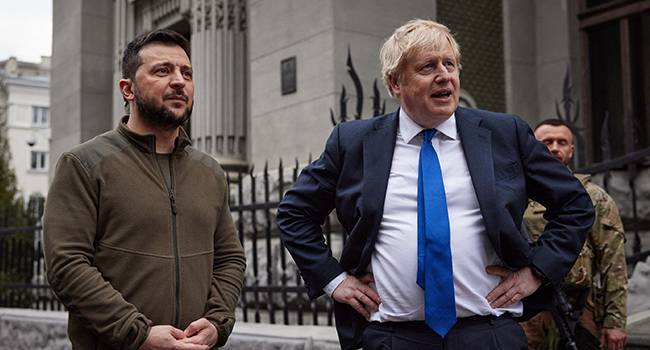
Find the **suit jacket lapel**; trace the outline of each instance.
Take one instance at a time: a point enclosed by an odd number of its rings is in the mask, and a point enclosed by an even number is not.
[[[364,181],[362,193],[362,201],[361,216],[364,221],[363,223],[369,235],[369,239],[363,250],[359,265],[359,269],[365,269],[369,262],[382,218],[385,198],[395,145],[397,129],[399,122],[398,111],[377,119],[374,123],[374,130],[365,134],[363,141],[363,159]]]
[[[491,131],[480,126],[482,118],[471,113],[471,110],[459,107],[456,112],[457,125],[466,159],[485,225],[487,233],[498,255],[501,256],[498,231],[498,220],[495,203],[496,199],[496,193],[493,156],[491,144]]]

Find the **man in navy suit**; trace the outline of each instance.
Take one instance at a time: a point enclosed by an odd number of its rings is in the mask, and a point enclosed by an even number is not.
[[[558,287],[576,259],[594,218],[591,200],[581,185],[563,164],[550,155],[546,146],[536,140],[528,125],[517,116],[458,107],[460,56],[459,47],[445,26],[432,21],[414,20],[397,29],[383,45],[380,56],[384,81],[391,95],[397,96],[400,106],[399,111],[372,119],[342,123],[335,127],[320,158],[305,168],[278,208],[277,221],[281,237],[301,271],[312,299],[326,292],[335,300],[336,322],[342,349],[388,349],[528,349],[525,334],[517,322],[555,303],[553,289]],[[448,213],[448,249],[451,253],[455,315],[451,329],[439,335],[424,321],[430,305],[425,305],[425,291],[416,281],[418,270],[418,169],[420,150],[426,129],[437,129],[428,147],[433,147],[439,160]],[[549,222],[544,233],[533,247],[519,232],[528,198],[536,199],[547,208],[546,216]],[[320,226],[334,208],[347,238],[340,260],[336,260],[324,240]]]

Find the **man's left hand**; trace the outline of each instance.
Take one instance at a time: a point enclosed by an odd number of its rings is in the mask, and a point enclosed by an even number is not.
[[[210,349],[217,343],[218,339],[218,332],[215,326],[209,321],[205,317],[193,322],[186,328],[184,332],[186,337],[181,341],[195,344],[208,345]]]
[[[526,267],[516,272],[514,272],[504,267],[496,266],[489,266],[485,269],[488,274],[501,276],[502,282],[485,297],[493,309],[507,307],[534,293],[541,285],[541,281],[537,278],[533,276],[530,267]]]
[[[619,350],[623,348],[626,344],[627,335],[625,331],[619,329],[603,328],[601,331],[601,345],[600,343],[601,348],[605,348],[605,345],[607,345],[606,349],[611,350]]]

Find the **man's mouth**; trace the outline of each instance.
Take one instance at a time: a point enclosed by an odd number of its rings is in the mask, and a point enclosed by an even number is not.
[[[174,101],[187,102],[188,98],[186,94],[181,90],[178,90],[174,89],[174,90],[164,96],[165,99],[173,100]]]
[[[175,101],[184,102],[186,102],[186,98],[184,96],[180,95],[170,95],[166,97],[168,98],[167,99]]]
[[[439,92],[432,95],[431,96],[435,98],[445,98],[450,96],[451,94],[451,92],[449,91],[442,91],[444,92]]]

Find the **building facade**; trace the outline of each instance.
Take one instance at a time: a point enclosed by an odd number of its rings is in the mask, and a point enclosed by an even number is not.
[[[519,115],[533,127],[544,119],[561,117],[569,122],[577,136],[573,168],[597,174],[596,180],[608,187],[623,213],[625,226],[637,232],[650,229],[650,176],[646,160],[650,155],[650,63],[650,0],[331,0],[54,0],[54,18],[52,72],[52,163],[64,151],[114,127],[124,112],[124,103],[118,89],[122,50],[136,35],[156,28],[171,28],[191,40],[196,90],[194,113],[187,128],[195,146],[216,158],[228,170],[275,167],[279,160],[303,162],[318,157],[334,124],[356,118],[371,118],[380,111],[391,112],[397,108],[396,99],[390,98],[382,84],[378,53],[382,43],[398,26],[413,18],[432,18],[449,26],[462,49],[461,103],[467,106]]]
[[[131,39],[143,32],[158,28],[171,28],[186,36],[192,43],[191,59],[196,73],[196,106],[188,129],[195,146],[217,158],[226,168],[261,166],[267,161],[274,163],[279,159],[306,161],[310,155],[318,156],[334,123],[347,119],[374,117],[377,104],[387,112],[397,109],[396,100],[389,97],[382,84],[378,52],[383,41],[396,27],[413,18],[429,18],[441,21],[451,28],[460,44],[463,55],[462,104],[495,111],[516,113],[532,124],[556,115],[556,102],[562,99],[563,82],[568,71],[574,82],[580,81],[580,68],[579,1],[489,0],[468,1],[442,0],[410,0],[397,2],[385,0],[272,0],[54,0],[53,80],[53,113],[64,119],[53,126],[53,156],[55,160],[65,150],[115,126],[124,111],[124,104],[117,87],[122,50]],[[582,87],[576,83],[571,94],[579,99]]]
[[[12,166],[15,172],[19,194],[26,198],[34,196],[46,196],[49,183],[48,173],[50,165],[50,143],[51,135],[50,122],[50,57],[42,57],[41,63],[22,62],[13,57],[0,63],[0,120],[5,122],[6,134],[11,152]]]

